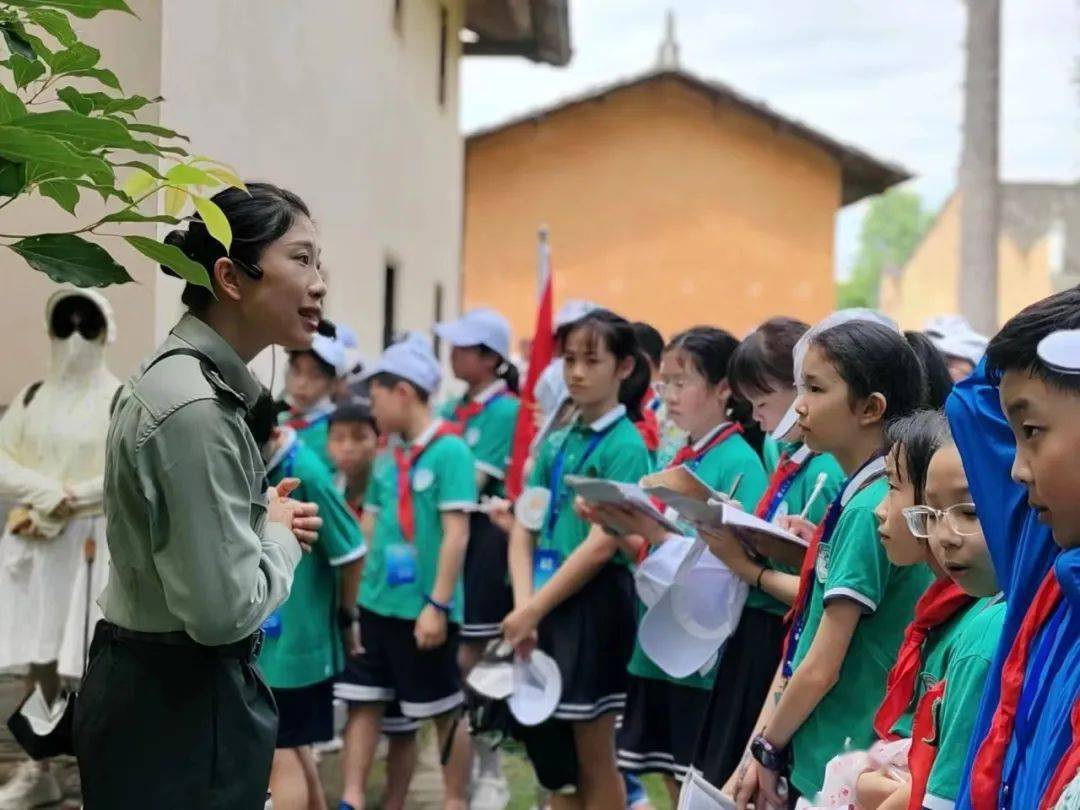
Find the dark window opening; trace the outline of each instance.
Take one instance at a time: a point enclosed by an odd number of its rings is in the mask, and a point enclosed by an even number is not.
[[[436,283],[434,289],[434,312],[433,310],[434,323],[440,323],[443,319],[444,286],[440,283]],[[436,336],[434,342],[434,350],[437,357],[441,355],[441,340]]]
[[[439,76],[438,95],[439,105],[445,105],[446,100],[446,94],[448,52],[448,12],[445,6],[440,7],[440,32],[439,55]]]
[[[383,348],[388,347],[393,342],[395,334],[396,293],[397,281],[397,267],[393,264],[388,263],[385,267],[384,274],[383,328]]]

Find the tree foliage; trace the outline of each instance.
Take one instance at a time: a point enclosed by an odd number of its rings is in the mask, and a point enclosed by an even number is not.
[[[115,225],[130,223],[178,224],[185,209],[194,204],[211,234],[228,249],[232,241],[228,222],[206,192],[225,185],[244,187],[230,167],[204,156],[189,155],[186,137],[169,129],[139,121],[137,116],[163,99],[124,94],[116,74],[100,65],[100,52],[80,39],[76,22],[106,11],[133,13],[124,0],[0,0],[0,32],[8,57],[0,62],[0,210],[34,195],[49,199],[74,218],[83,193],[98,194],[107,208],[105,215],[58,234],[0,234],[0,244],[55,281],[86,287],[128,282],[130,275],[93,236],[119,238],[156,263],[165,264],[189,282],[210,288],[207,271],[176,248],[145,236],[117,232]],[[164,213],[145,214],[138,207],[146,201],[152,202],[164,194]]]
[[[923,208],[921,198],[915,193],[894,188],[877,197],[871,202],[861,226],[857,256],[849,280],[838,285],[838,306],[842,308],[860,306],[877,307],[882,272],[888,267],[899,268],[906,263],[922,239],[933,219],[933,214]]]

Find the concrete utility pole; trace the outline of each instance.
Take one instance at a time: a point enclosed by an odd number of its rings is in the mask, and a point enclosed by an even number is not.
[[[963,142],[958,179],[961,221],[959,309],[975,329],[985,334],[994,334],[998,325],[999,148],[1001,0],[967,0],[967,30],[964,97]]]

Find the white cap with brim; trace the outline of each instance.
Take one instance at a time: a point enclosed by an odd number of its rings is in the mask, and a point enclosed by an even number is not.
[[[735,801],[709,782],[702,774],[692,770],[685,779],[680,794],[676,810],[735,810],[736,806]]]
[[[567,301],[556,313],[553,320],[553,327],[556,331],[563,327],[575,322],[583,318],[592,312],[602,308],[597,304],[590,301],[576,299]]]
[[[389,346],[370,369],[366,370],[362,378],[366,380],[380,373],[389,373],[410,381],[425,392],[432,394],[438,389],[441,382],[441,369],[438,361],[434,354],[430,340],[424,334],[417,332],[410,332],[400,341]]]
[[[634,574],[636,593],[647,608],[653,607],[672,584],[678,569],[693,545],[693,538],[675,535],[671,535],[637,567]]]
[[[677,678],[687,677],[707,667],[714,661],[718,651],[737,626],[749,589],[747,585],[709,552],[702,540],[695,540],[679,567],[672,584],[646,613],[639,628],[639,638],[643,651],[666,673]]]
[[[550,656],[539,650],[534,650],[528,660],[517,658],[513,666],[513,691],[506,702],[516,720],[526,726],[536,726],[550,718],[554,714],[562,695],[562,678],[557,664]]]
[[[1059,330],[1049,334],[1040,341],[1037,347],[1037,353],[1041,361],[1053,371],[1063,374],[1080,374],[1080,328],[1071,330]]]
[[[877,310],[865,308],[849,308],[832,313],[805,333],[796,344],[793,351],[794,380],[798,387],[802,377],[802,367],[812,339],[818,335],[840,324],[855,320],[862,320],[880,324],[901,335],[901,331],[895,321]],[[772,433],[773,438],[779,441],[787,437],[798,423],[798,417],[793,403]]]
[[[437,324],[434,328],[434,333],[455,347],[467,347],[484,346],[497,354],[505,360],[510,358],[511,350],[511,329],[508,320],[492,308],[478,308],[468,312],[456,320]]]

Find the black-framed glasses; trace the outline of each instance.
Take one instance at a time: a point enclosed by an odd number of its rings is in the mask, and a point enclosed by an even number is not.
[[[943,519],[952,532],[959,536],[971,536],[979,534],[982,530],[976,511],[975,504],[970,502],[963,502],[951,506],[944,510],[938,510],[931,507],[922,505],[905,508],[901,511],[911,532],[917,538],[928,539]]]

